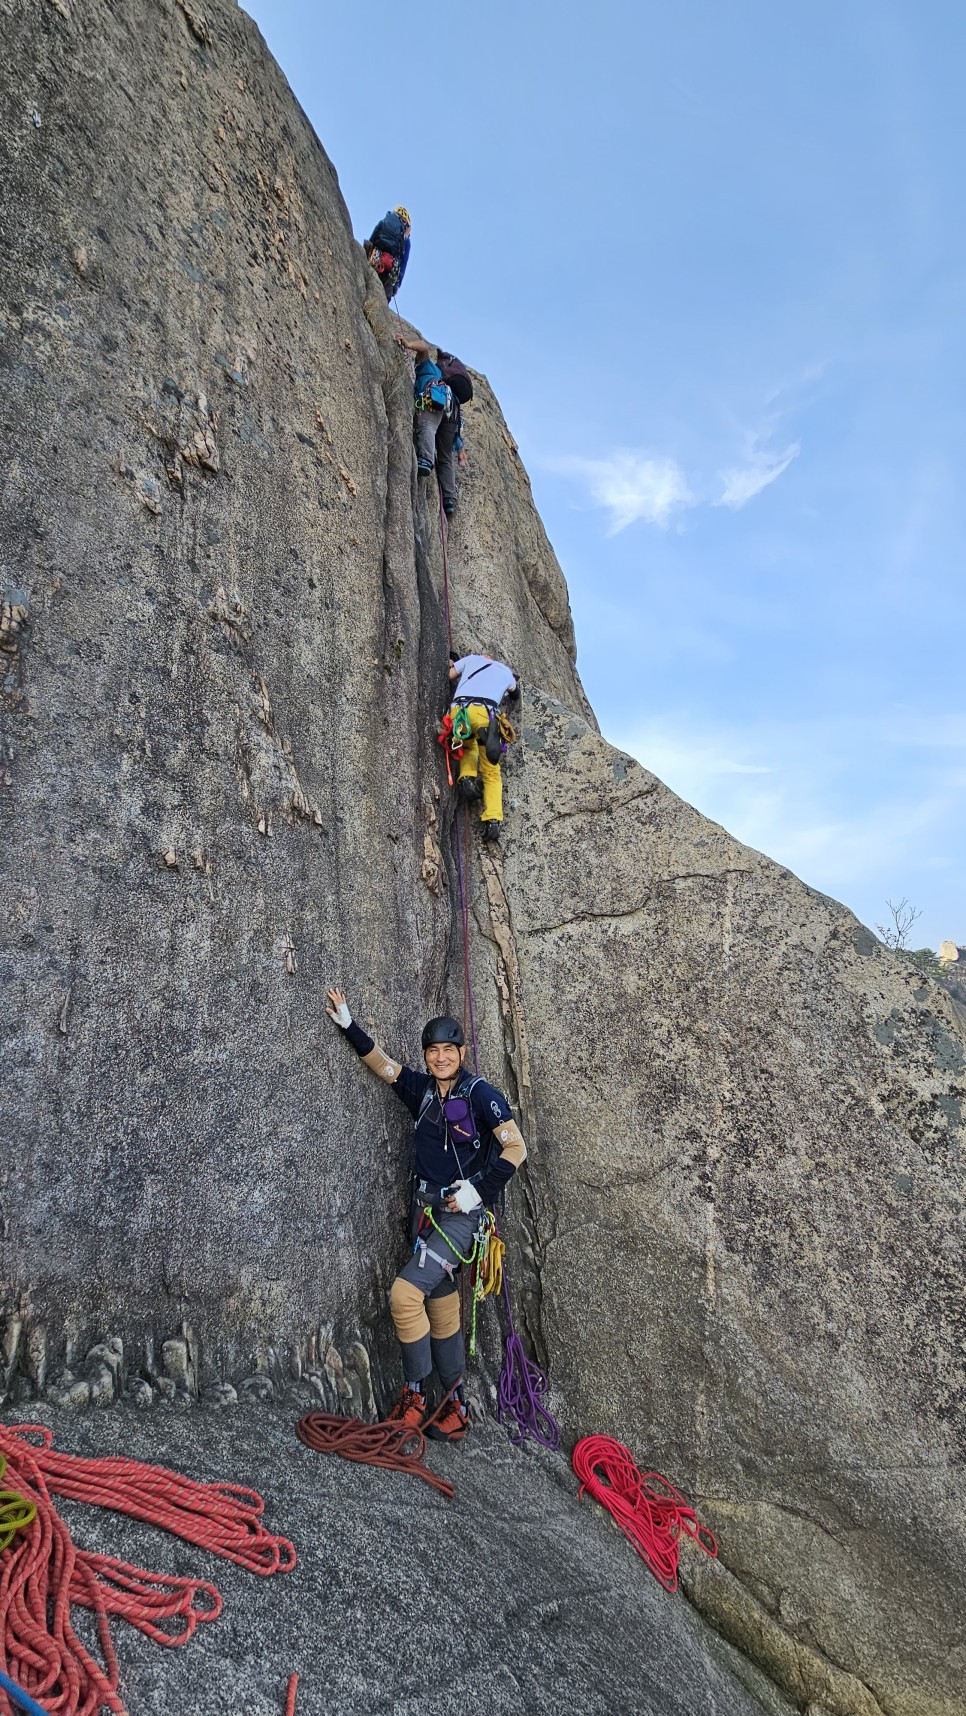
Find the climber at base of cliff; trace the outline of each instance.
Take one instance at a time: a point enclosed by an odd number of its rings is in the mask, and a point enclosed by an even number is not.
[[[406,1067],[385,1053],[352,1018],[343,992],[331,987],[326,1010],[368,1068],[392,1089],[414,1118],[414,1170],[411,1213],[412,1256],[398,1274],[390,1291],[390,1308],[402,1353],[404,1386],[387,1419],[419,1427],[426,1410],[426,1386],[434,1367],[447,1403],[426,1433],[439,1439],[459,1440],[468,1432],[469,1420],[460,1384],[465,1368],[459,1289],[460,1258],[469,1258],[482,1213],[495,1203],[526,1156],[525,1144],[504,1093],[464,1067],[465,1041],[461,1024],[450,1016],[432,1019],[421,1033],[426,1072]]]
[[[504,663],[482,654],[470,654],[460,657],[451,652],[449,680],[457,685],[449,713],[454,739],[462,737],[462,753],[457,788],[461,797],[468,802],[482,800],[481,817],[483,838],[490,841],[498,839],[503,819],[503,796],[500,760],[503,750],[500,705],[505,696],[518,697],[519,689],[513,671]],[[512,728],[506,727],[507,736],[513,738]],[[469,735],[465,737],[463,729],[468,725]]]

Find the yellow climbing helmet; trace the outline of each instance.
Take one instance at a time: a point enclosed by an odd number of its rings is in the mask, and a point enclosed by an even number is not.
[[[412,223],[409,212],[403,205],[396,205],[393,211],[398,214],[403,222],[411,228]]]

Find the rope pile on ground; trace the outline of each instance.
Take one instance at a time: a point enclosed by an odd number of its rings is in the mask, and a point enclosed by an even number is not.
[[[422,1430],[391,1420],[368,1424],[357,1418],[345,1418],[335,1414],[310,1413],[298,1421],[295,1434],[303,1444],[318,1453],[338,1455],[348,1460],[416,1475],[450,1499],[455,1493],[455,1486],[432,1471],[424,1462],[426,1439]],[[444,1399],[422,1427],[428,1426],[448,1402]]]
[[[552,1451],[559,1449],[561,1438],[560,1429],[549,1410],[543,1403],[549,1389],[548,1378],[537,1364],[528,1358],[514,1324],[505,1264],[503,1270],[503,1294],[507,1323],[504,1359],[498,1383],[498,1421],[506,1427],[510,1440],[518,1446],[529,1439]]]
[[[580,1496],[586,1492],[601,1503],[664,1588],[670,1592],[677,1590],[679,1542],[683,1532],[711,1557],[717,1557],[717,1542],[708,1528],[702,1525],[682,1494],[659,1472],[640,1473],[629,1450],[621,1443],[605,1435],[593,1435],[578,1441],[572,1456],[573,1469],[581,1481]]]
[[[157,1643],[171,1648],[186,1643],[199,1623],[215,1620],[222,1610],[222,1595],[208,1580],[149,1572],[113,1557],[77,1549],[51,1497],[59,1495],[125,1513],[264,1576],[291,1570],[297,1560],[292,1543],[269,1532],[262,1522],[264,1503],[256,1492],[236,1486],[197,1482],[171,1471],[125,1458],[81,1458],[54,1451],[52,1433],[41,1425],[0,1426],[0,1451],[23,1499],[36,1509],[35,1519],[0,1556],[0,1667],[15,1685],[6,1692],[26,1710],[41,1708],[61,1716],[93,1716],[103,1708],[127,1716],[118,1688],[119,1670],[111,1632],[111,1617],[120,1617]],[[74,1604],[94,1613],[103,1662],[93,1658],[72,1628],[70,1614]]]

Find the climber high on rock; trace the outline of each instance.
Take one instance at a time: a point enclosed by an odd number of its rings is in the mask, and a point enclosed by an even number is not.
[[[461,1262],[469,1259],[482,1213],[498,1201],[527,1152],[504,1093],[464,1068],[465,1035],[458,1021],[447,1016],[432,1019],[421,1033],[426,1072],[406,1067],[385,1053],[352,1018],[343,992],[331,987],[326,1010],[369,1069],[393,1089],[415,1120],[411,1235],[414,1253],[393,1281],[389,1305],[402,1351],[404,1388],[388,1417],[418,1427],[426,1410],[426,1386],[434,1366],[447,1402],[426,1434],[453,1441],[465,1435],[469,1422],[460,1384],[465,1365],[458,1282]]]
[[[383,216],[363,246],[370,265],[381,278],[387,301],[391,301],[402,284],[410,252],[411,219],[408,210],[400,204]]]
[[[448,677],[457,684],[449,716],[454,738],[462,741],[462,754],[457,786],[461,797],[470,802],[482,799],[481,818],[484,839],[493,841],[498,838],[503,819],[501,759],[504,731],[511,740],[514,734],[499,709],[504,697],[517,698],[520,692],[513,671],[503,662],[482,654],[469,654],[459,658],[452,651]]]
[[[457,464],[464,465],[461,406],[474,397],[470,375],[459,359],[419,338],[411,340],[400,334],[397,342],[416,356],[414,430],[418,469],[421,475],[428,475],[435,468],[445,516],[450,519],[455,511],[458,497]]]

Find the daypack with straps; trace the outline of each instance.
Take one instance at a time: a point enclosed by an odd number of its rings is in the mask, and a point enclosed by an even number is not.
[[[387,252],[397,261],[401,261],[405,244],[405,235],[401,218],[395,211],[388,211],[376,226],[369,241],[375,251]]]
[[[436,360],[444,381],[451,389],[457,401],[462,405],[473,399],[473,385],[469,372],[459,359],[452,354],[438,348]]]

